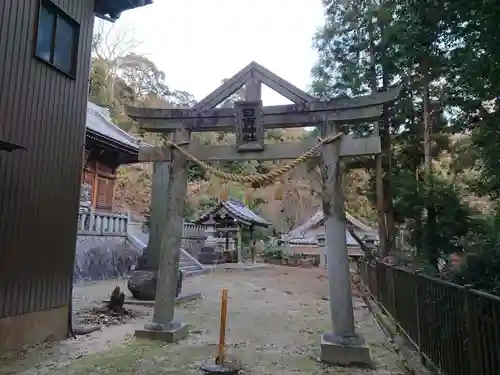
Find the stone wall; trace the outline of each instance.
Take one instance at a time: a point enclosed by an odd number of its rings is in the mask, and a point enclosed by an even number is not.
[[[126,276],[137,262],[137,258],[141,255],[141,251],[137,249],[129,243],[125,237],[119,236],[103,236],[79,235],[77,239],[75,263],[74,268],[74,282],[78,283],[83,281],[112,279]]]

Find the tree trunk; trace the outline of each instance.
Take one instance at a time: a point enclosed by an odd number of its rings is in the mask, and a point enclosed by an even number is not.
[[[395,232],[395,228],[394,207],[392,197],[392,150],[390,126],[390,117],[389,106],[385,105],[384,108],[382,121],[383,125],[381,135],[382,159],[383,183],[384,210],[386,223],[387,243],[388,251],[394,250]],[[383,65],[383,90],[388,90],[389,78],[387,73],[387,69]]]
[[[432,156],[431,152],[432,146],[432,140],[431,136],[432,132],[432,125],[430,117],[430,76],[429,57],[425,56],[422,62],[423,86],[423,104],[424,148],[424,164],[425,182],[427,193],[426,205],[427,217],[427,221],[425,237],[425,246],[429,263],[433,266],[437,268],[439,255],[439,251],[433,242],[433,238],[436,230],[436,215],[435,208],[433,204],[432,169]]]
[[[385,212],[384,192],[383,179],[384,173],[382,160],[384,151],[382,148],[382,154],[376,155],[376,201],[378,220],[379,250],[379,254],[382,258],[388,255],[387,232]],[[376,50],[373,32],[373,23],[369,27],[370,49],[370,65],[371,75],[370,84],[372,93],[377,93],[376,58]],[[380,135],[380,122],[375,124],[375,135]]]
[[[430,176],[432,163],[431,152],[431,136],[432,126],[430,122],[430,85],[428,59],[424,58],[422,65],[423,75],[423,123],[424,129],[423,133],[424,162],[424,170],[427,179]]]
[[[392,154],[391,129],[391,115],[389,105],[384,105],[382,120],[382,132],[381,137],[382,159],[383,179],[382,183],[383,187],[384,207],[386,226],[388,252],[394,251],[395,241],[395,221],[394,208],[392,196]],[[378,25],[381,36],[380,56],[382,68],[382,89],[385,91],[389,89],[389,63],[386,52],[387,48],[387,20],[380,19]],[[396,4],[391,4],[387,3],[386,6],[393,6]]]

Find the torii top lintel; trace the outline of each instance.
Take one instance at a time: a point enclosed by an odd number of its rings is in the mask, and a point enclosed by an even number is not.
[[[357,123],[377,120],[381,115],[384,104],[394,102],[398,97],[400,92],[398,88],[374,94],[352,98],[335,99],[330,101],[319,101],[267,69],[256,62],[252,62],[245,67],[192,107],[188,109],[175,109],[143,108],[127,106],[126,111],[129,116],[139,122],[142,130],[157,132],[173,132],[181,126],[196,132],[219,131],[234,131],[236,120],[236,112],[234,108],[214,108],[249,82],[265,85],[295,103],[290,105],[262,106],[262,124],[265,129],[302,127],[316,125],[327,116],[329,120],[341,123]]]

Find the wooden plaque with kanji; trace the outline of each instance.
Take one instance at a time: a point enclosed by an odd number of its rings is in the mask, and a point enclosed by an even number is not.
[[[241,152],[248,151],[260,151],[264,149],[264,131],[262,117],[262,101],[242,101],[235,103],[236,127],[236,140],[237,150]]]

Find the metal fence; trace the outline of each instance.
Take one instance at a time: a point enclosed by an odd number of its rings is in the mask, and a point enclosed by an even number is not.
[[[429,365],[444,375],[500,375],[500,298],[486,293],[400,268],[380,263],[360,263],[361,278],[365,287],[378,304],[396,321],[399,329],[418,350]]]

